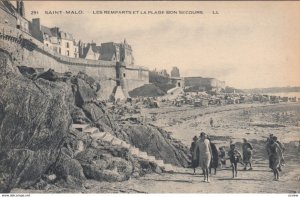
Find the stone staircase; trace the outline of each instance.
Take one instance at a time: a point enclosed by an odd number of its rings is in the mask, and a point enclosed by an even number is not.
[[[72,124],[72,128],[89,134],[93,139],[105,141],[111,143],[112,145],[122,147],[128,149],[131,154],[141,159],[157,164],[163,171],[164,172],[174,172],[178,168],[177,167],[170,164],[166,163],[162,160],[159,160],[154,157],[156,156],[151,156],[146,153],[148,152],[144,152],[137,148],[114,136],[108,132],[100,132],[98,128],[94,127],[89,126],[91,125],[85,124]]]

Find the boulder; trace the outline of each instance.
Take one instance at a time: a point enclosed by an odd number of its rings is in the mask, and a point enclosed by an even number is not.
[[[90,85],[86,83],[83,79],[78,78],[76,79],[77,91],[75,93],[75,97],[76,105],[80,107],[85,103],[95,100],[96,100],[97,96],[96,92]]]
[[[34,68],[23,66],[19,66],[16,68],[18,68],[20,73],[24,76],[31,79],[31,78],[37,74],[37,72]]]
[[[90,147],[85,150],[77,155],[76,158],[81,164],[83,168],[84,175],[88,178],[93,179],[100,181],[106,181],[111,182],[128,180],[135,168],[133,162],[131,162],[132,158],[127,154],[125,149],[121,149],[108,145],[103,146],[100,144],[96,147]],[[128,149],[127,152],[128,154]]]
[[[85,103],[82,107],[83,110],[85,114],[100,130],[101,131],[111,132],[116,130],[118,129],[118,125],[112,119],[112,118],[109,113],[105,110],[103,105],[95,101],[93,102]]]
[[[158,159],[161,159],[168,163],[179,166],[187,167],[189,159],[188,156],[189,152],[188,147],[177,141],[172,138],[167,132],[152,125],[136,124],[130,124],[127,122],[122,122],[124,123],[119,125],[121,125],[121,130],[125,132],[128,136],[126,140],[131,144],[143,151],[147,152],[150,155],[154,156]]]
[[[53,69],[50,69],[46,71],[38,74],[38,75],[35,76],[35,79],[41,78],[46,80],[51,81],[53,82],[58,80],[59,78],[58,74],[56,73],[55,72]]]
[[[0,187],[0,192],[8,192],[14,187],[28,187],[38,180],[56,160],[60,151],[62,144],[71,124],[71,118],[66,101],[68,97],[72,94],[70,89],[65,83],[55,83],[41,79],[34,81],[24,77],[12,65],[10,58],[7,54],[0,52],[0,111],[0,169],[6,170],[0,172],[2,183]]]
[[[75,106],[73,109],[72,111],[71,109],[71,114],[73,122],[73,123],[80,124],[84,124],[91,123],[91,120],[87,118],[84,112],[81,108]]]
[[[121,181],[150,172],[161,172],[160,168],[150,162],[132,156],[127,149],[114,146],[109,143],[94,139],[86,133],[71,129],[71,123],[86,123],[98,127],[100,131],[109,132],[113,135],[139,148],[147,153],[174,165],[187,166],[187,157],[188,149],[182,144],[171,137],[167,132],[152,125],[143,124],[138,121],[116,121],[116,115],[121,116],[119,112],[108,112],[105,104],[96,100],[96,93],[100,87],[93,79],[84,74],[73,76],[69,74],[62,76],[52,70],[43,73],[32,79],[28,77],[34,70],[21,68],[23,74],[12,64],[10,55],[0,51],[0,174],[0,192],[8,192],[14,187],[28,188],[34,185],[38,188],[48,188],[52,185],[64,187],[82,188],[84,179],[89,178],[101,181]]]

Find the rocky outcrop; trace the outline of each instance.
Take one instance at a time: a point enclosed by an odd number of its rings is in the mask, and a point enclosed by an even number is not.
[[[119,150],[107,144],[106,147],[99,145],[93,148],[91,147],[79,154],[76,158],[80,161],[83,168],[84,173],[87,178],[94,179],[100,181],[106,181],[110,182],[127,180],[133,174],[134,170],[134,166],[132,160],[129,155],[125,155],[129,152],[125,150]]]
[[[124,121],[121,125],[121,129],[128,135],[125,138],[125,140],[134,145],[141,150],[146,152],[154,156],[158,159],[162,159],[166,162],[174,165],[187,167],[189,162],[188,155],[189,151],[187,147],[178,141],[172,138],[167,132],[152,125],[143,124],[139,123],[135,124],[130,124]]]
[[[106,142],[92,138],[91,136],[83,132],[76,130],[70,130],[69,136],[67,138],[64,145],[61,149],[61,155],[56,164],[51,169],[50,174],[54,173],[62,180],[68,181],[68,179],[74,180],[78,183],[85,178],[111,182],[128,180],[131,176],[139,176],[147,172],[151,172],[156,170],[149,164],[147,165],[132,155],[130,153],[128,149],[116,146]],[[69,186],[78,187],[83,185],[71,185]],[[76,160],[81,166],[75,164]],[[76,169],[74,171],[72,165]]]
[[[56,160],[59,154],[64,138],[68,132],[71,121],[68,104],[66,102],[66,97],[70,97],[72,94],[69,87],[65,84],[61,83],[53,83],[40,78],[34,81],[24,77],[12,66],[9,55],[0,52],[1,63],[0,68],[0,107],[1,111],[0,124],[0,169],[2,169],[0,176],[1,181],[0,192],[6,192],[16,186],[26,187],[31,185],[37,181],[49,168]]]
[[[101,87],[99,83],[95,81],[95,80],[84,73],[78,73],[77,76],[73,76],[71,80],[72,83],[74,88],[73,90],[75,97],[76,105],[80,107],[85,103],[92,101],[97,99],[97,93],[100,89]]]
[[[112,120],[112,118],[111,114],[106,111],[104,105],[99,102],[95,102],[97,101],[93,102],[86,103],[82,106],[82,110],[83,110],[87,118],[91,120],[100,130],[101,131],[107,131],[111,132],[116,130],[118,129],[118,125]]]
[[[96,95],[101,87],[94,79],[84,74],[80,73],[75,76],[69,73],[59,74],[51,70],[41,73],[33,69],[22,67],[17,68],[12,63],[10,55],[0,50],[0,176],[0,192],[8,192],[14,187],[45,189],[53,186],[60,187],[84,188],[84,182],[86,178],[102,181],[121,181],[126,180],[133,176],[139,176],[145,173],[156,171],[161,172],[157,165],[134,156],[129,153],[128,149],[118,147],[106,142],[92,138],[89,134],[71,128],[71,123],[86,123],[96,127],[101,131],[108,132],[138,148],[170,163],[180,166],[186,166],[186,147],[172,139],[166,132],[156,127],[139,122],[123,121],[117,120],[120,114],[116,116],[113,111],[109,111],[105,103],[96,100]]]

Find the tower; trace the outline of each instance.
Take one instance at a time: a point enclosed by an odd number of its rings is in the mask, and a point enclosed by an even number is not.
[[[126,40],[125,38],[123,43],[121,43],[120,51],[121,61],[125,63],[127,65],[134,65],[134,59],[132,53],[132,49],[130,45],[126,42]]]

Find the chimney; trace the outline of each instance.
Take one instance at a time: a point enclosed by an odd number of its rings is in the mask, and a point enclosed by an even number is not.
[[[20,15],[23,17],[25,17],[25,9],[23,0],[21,0],[20,5]]]
[[[25,17],[25,11],[24,4],[23,0],[17,0],[17,10],[18,14],[19,14],[23,17]]]
[[[42,30],[41,29],[40,22],[40,18],[36,18],[32,19],[32,25],[34,29]]]
[[[57,27],[53,27],[52,29],[51,27],[51,31],[54,35],[55,34],[56,37],[59,37],[59,28]]]

